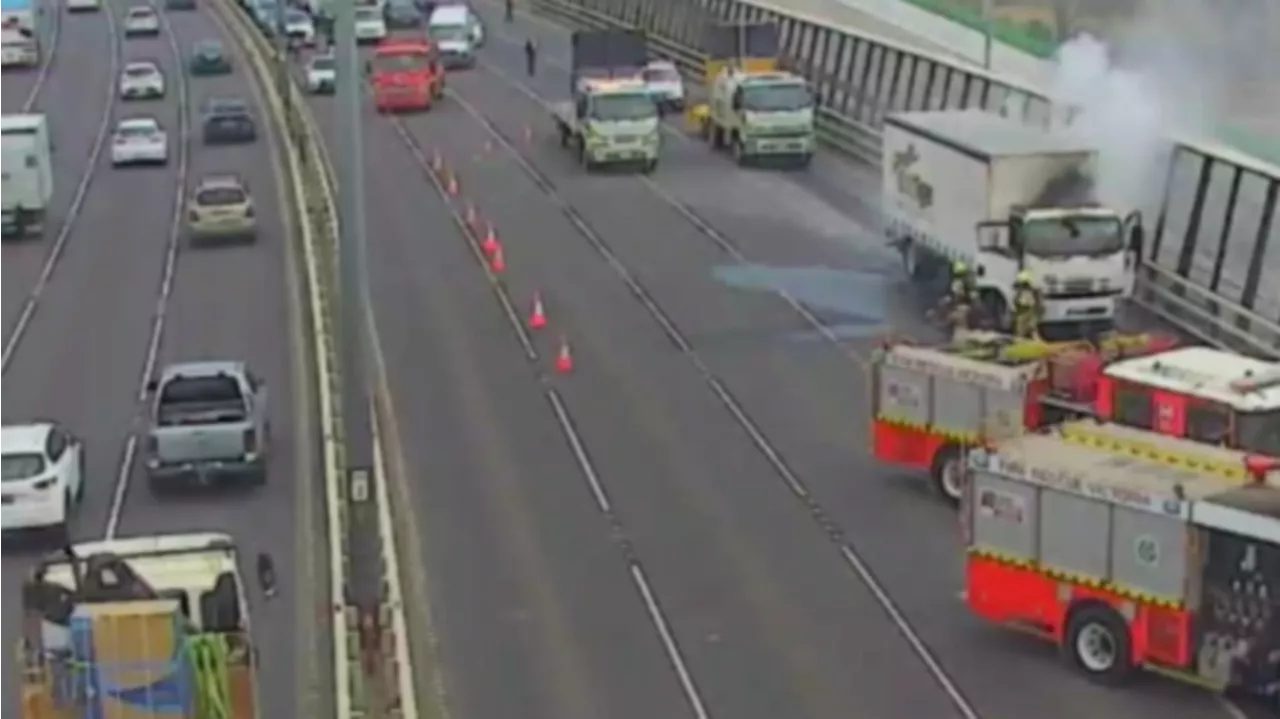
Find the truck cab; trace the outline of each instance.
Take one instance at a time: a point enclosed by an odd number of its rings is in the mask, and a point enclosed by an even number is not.
[[[803,77],[782,71],[748,72],[729,65],[720,73],[712,86],[708,119],[704,131],[715,148],[728,148],[739,165],[766,158],[789,158],[802,167],[809,164],[816,149],[816,139],[814,131],[814,97]]]

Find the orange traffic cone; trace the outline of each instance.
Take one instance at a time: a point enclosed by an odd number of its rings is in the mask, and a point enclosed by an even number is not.
[[[562,335],[560,345],[555,362],[555,371],[561,374],[567,374],[573,371],[574,364],[569,343],[566,336]]]
[[[500,244],[495,249],[491,256],[490,265],[491,271],[496,274],[500,274],[504,272],[506,268],[503,250]]]
[[[492,257],[500,249],[500,245],[497,239],[493,226],[489,224],[486,234],[481,244],[481,247],[486,256]]]
[[[465,221],[469,228],[476,228],[478,223],[477,211],[473,203],[468,200],[465,213]]]
[[[434,172],[438,173],[442,171],[444,166],[442,157],[439,150],[432,150],[431,168]]]
[[[456,177],[453,173],[449,173],[446,185],[446,188],[449,195],[456,197],[459,193],[459,185]]]
[[[532,309],[528,324],[530,329],[536,330],[545,328],[548,324],[544,306],[540,293],[535,293]]]

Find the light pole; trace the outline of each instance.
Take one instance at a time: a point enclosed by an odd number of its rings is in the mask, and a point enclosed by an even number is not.
[[[983,67],[989,72],[992,68],[992,61],[995,23],[993,3],[993,0],[983,0],[982,6],[982,10],[984,33],[984,46]]]

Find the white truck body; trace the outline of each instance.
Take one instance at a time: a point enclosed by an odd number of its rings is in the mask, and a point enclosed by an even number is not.
[[[886,228],[890,238],[904,245],[909,269],[925,255],[934,263],[962,262],[982,270],[977,282],[979,289],[996,293],[1011,307],[1013,281],[1020,270],[1029,269],[1045,299],[1045,322],[1082,322],[1114,318],[1118,299],[1132,292],[1135,265],[1127,240],[1129,219],[1114,209],[1098,206],[1091,195],[1098,151],[1064,130],[1050,130],[980,111],[897,113],[886,118],[883,136],[883,197]],[[991,231],[978,229],[981,224],[1004,222],[1018,214],[1024,219],[1024,252],[1015,253],[986,241]]]
[[[3,207],[3,222],[6,233],[11,227],[14,209],[20,206],[29,213],[27,230],[33,231],[42,224],[43,217],[53,193],[53,176],[51,162],[51,145],[49,131],[45,116],[40,114],[4,115],[0,121],[0,132],[2,136],[2,160],[3,180],[0,197]]]
[[[5,27],[0,32],[0,66],[7,67],[37,67],[40,63],[40,52],[38,38],[34,32],[22,27]]]

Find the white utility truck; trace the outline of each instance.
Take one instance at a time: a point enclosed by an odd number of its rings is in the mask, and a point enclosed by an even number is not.
[[[572,38],[571,88],[572,99],[551,104],[550,108],[562,146],[572,149],[585,169],[590,170],[606,165],[638,164],[644,172],[650,172],[657,167],[661,146],[659,109],[640,73],[648,62],[644,34],[631,30],[574,31]]]
[[[0,133],[2,137],[2,161],[3,179],[0,197],[3,206],[2,229],[5,237],[39,233],[43,231],[45,213],[53,192],[53,180],[50,135],[45,116],[41,114],[22,114],[18,115],[4,115],[0,120]]]
[[[1098,151],[1069,130],[1040,127],[981,111],[935,111],[888,115],[883,132],[883,201],[887,235],[901,250],[909,276],[934,288],[944,288],[955,262],[963,262],[975,272],[980,314],[996,329],[1009,330],[1014,280],[1021,270],[1029,271],[1044,299],[1042,333],[1057,339],[1104,332],[1113,324],[1119,300],[1131,293],[1144,242],[1141,215],[1101,205],[1095,191]]]

